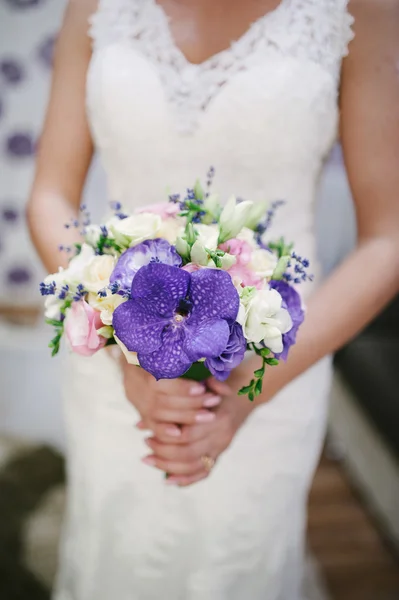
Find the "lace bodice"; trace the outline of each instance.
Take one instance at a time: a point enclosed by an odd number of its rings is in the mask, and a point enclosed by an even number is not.
[[[224,194],[233,193],[252,200],[284,198],[288,202],[276,222],[276,232],[280,230],[297,241],[303,238],[304,251],[314,255],[313,217],[315,189],[322,163],[336,136],[338,116],[337,102],[341,61],[352,35],[351,28],[352,19],[347,10],[347,0],[282,0],[278,7],[257,20],[240,39],[199,65],[190,63],[175,45],[164,9],[154,0],[100,0],[97,12],[92,16],[90,29],[94,50],[88,76],[87,99],[89,116],[95,140],[107,171],[111,198],[133,206],[165,199],[167,191],[178,191],[206,173],[211,164],[216,168],[216,188]]]
[[[182,132],[194,130],[201,113],[208,105],[221,88],[238,72],[262,61],[267,54],[271,55],[276,52],[309,59],[322,66],[329,71],[334,79],[338,78],[341,58],[347,53],[347,45],[352,36],[351,25],[353,18],[345,11],[347,0],[282,0],[277,8],[255,21],[241,37],[227,48],[199,64],[190,63],[175,44],[170,31],[168,18],[163,9],[155,0],[100,0],[99,10],[91,19],[91,32],[96,50],[113,43],[128,42],[151,61],[159,73],[169,101],[175,111],[177,125]]]

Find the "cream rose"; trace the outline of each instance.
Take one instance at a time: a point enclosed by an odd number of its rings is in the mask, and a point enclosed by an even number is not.
[[[96,293],[108,285],[110,276],[114,268],[116,260],[113,256],[108,255],[94,256],[85,268],[83,272],[82,283],[87,291]]]
[[[251,259],[249,265],[250,269],[254,271],[257,277],[264,278],[271,277],[276,267],[277,263],[277,258],[274,254],[267,250],[263,249],[259,249],[253,251],[251,255]]]
[[[152,213],[142,213],[133,215],[124,219],[115,219],[110,223],[109,228],[114,235],[117,241],[121,236],[129,240],[130,246],[134,246],[145,240],[158,238],[162,224],[162,220],[160,216]]]
[[[108,291],[106,297],[101,297],[95,293],[90,293],[88,296],[88,303],[96,310],[100,312],[100,316],[102,323],[106,326],[111,326],[112,324],[113,314],[116,308],[121,304],[127,300],[120,295],[116,294],[112,294]]]

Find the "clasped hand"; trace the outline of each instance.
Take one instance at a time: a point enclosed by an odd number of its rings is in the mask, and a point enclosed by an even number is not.
[[[171,485],[188,486],[205,478],[210,474],[203,459],[209,457],[216,461],[219,456],[229,445],[238,429],[252,409],[252,405],[246,398],[237,396],[235,382],[222,383],[210,377],[204,384],[182,379],[156,381],[154,377],[138,367],[125,364],[123,368],[126,394],[128,399],[137,409],[141,417],[138,428],[152,432],[145,442],[152,452],[142,461],[169,474],[166,483]]]

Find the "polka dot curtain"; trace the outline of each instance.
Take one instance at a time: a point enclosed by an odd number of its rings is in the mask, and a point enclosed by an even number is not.
[[[49,90],[54,44],[67,0],[0,0],[0,229],[0,303],[4,305],[14,304],[29,305],[38,303],[37,283],[43,273],[30,243],[25,221],[25,206],[33,178],[35,154],[41,129]]]

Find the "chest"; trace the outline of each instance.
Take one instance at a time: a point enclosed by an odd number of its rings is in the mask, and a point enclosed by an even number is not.
[[[146,136],[171,134],[199,139],[225,128],[225,139],[275,131],[274,136],[291,139],[310,137],[312,146],[317,136],[320,146],[330,139],[336,124],[338,77],[341,58],[342,32],[337,27],[337,0],[322,0],[323,8],[313,0],[282,0],[275,9],[265,13],[252,23],[236,41],[198,64],[189,61],[175,39],[164,7],[153,0],[101,0],[99,10],[93,19],[91,33],[94,39],[94,50],[88,78],[88,98],[89,114],[95,132],[102,130],[100,142],[113,131],[123,135],[147,131]]]
[[[266,15],[272,13],[279,8],[282,0],[247,0],[243,2],[239,0],[199,0],[195,2],[188,0],[157,0],[159,10],[163,11],[168,22],[172,39],[189,63],[200,64],[229,47],[235,40],[239,40],[251,27],[251,25]]]

